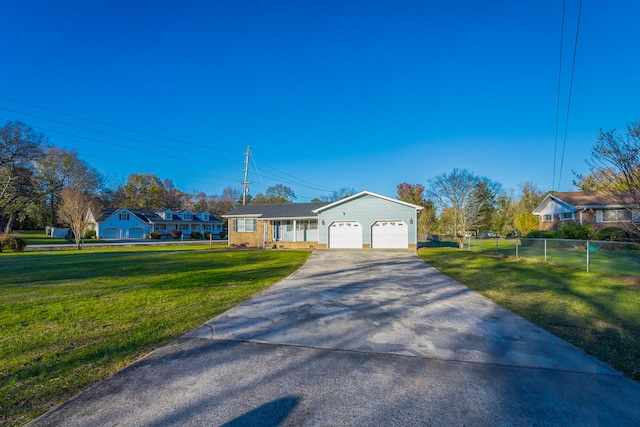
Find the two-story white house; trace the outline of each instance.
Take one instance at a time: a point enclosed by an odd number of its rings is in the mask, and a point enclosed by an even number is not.
[[[96,230],[96,237],[102,239],[137,239],[148,238],[151,231],[167,235],[173,230],[180,230],[183,234],[189,234],[194,230],[202,233],[209,232],[218,237],[222,233],[224,223],[207,212],[201,212],[197,213],[190,210],[173,211],[169,209],[162,211],[144,210],[121,208],[109,208],[102,210],[92,222],[90,229]]]

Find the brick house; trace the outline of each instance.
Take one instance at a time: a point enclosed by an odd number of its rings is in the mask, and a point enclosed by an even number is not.
[[[539,217],[539,230],[556,230],[563,223],[569,221],[589,225],[596,231],[611,227],[615,227],[637,234],[640,226],[640,206],[630,193],[625,191],[600,191],[596,192],[550,192],[531,213]]]

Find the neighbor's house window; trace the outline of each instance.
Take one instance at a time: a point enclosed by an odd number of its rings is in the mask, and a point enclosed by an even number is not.
[[[167,229],[166,224],[156,224],[155,227],[156,230],[165,230]]]
[[[119,215],[119,219],[122,220],[129,220],[129,214],[127,213],[120,213]]]
[[[628,222],[632,220],[632,211],[624,209],[613,209],[611,210],[600,210],[596,211],[596,218],[597,222]]]
[[[211,225],[209,224],[203,224],[203,230],[211,230]]]
[[[560,219],[563,220],[572,220],[574,219],[573,214],[573,212],[564,212],[560,214]]]
[[[254,218],[237,218],[233,220],[233,232],[255,232],[257,225],[257,220]]]
[[[179,229],[182,230],[187,230],[189,229],[189,225],[187,224],[179,224]]]
[[[549,222],[553,221],[553,215],[551,214],[546,214],[544,215],[543,216],[543,222]]]

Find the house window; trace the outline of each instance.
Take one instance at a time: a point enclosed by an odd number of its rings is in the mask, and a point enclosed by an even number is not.
[[[155,227],[156,230],[165,230],[167,229],[166,224],[156,224]]]
[[[573,220],[573,212],[564,212],[560,214],[560,219],[563,220]]]
[[[203,220],[205,221],[209,221],[209,215],[205,214],[203,214]]]
[[[171,220],[172,218],[172,213],[168,212],[166,212],[165,215],[165,219],[167,220]]]
[[[256,225],[257,221],[253,218],[238,218],[233,220],[233,232],[256,232]]]
[[[203,224],[203,230],[211,230],[211,225],[209,224]]]
[[[179,224],[179,229],[182,230],[187,230],[189,229],[189,225],[187,224]]]
[[[129,219],[129,214],[127,213],[120,213],[119,215],[119,219],[124,221],[128,221]]]
[[[628,222],[632,220],[632,211],[624,209],[612,209],[610,210],[598,210],[596,213],[596,218],[597,222]]]
[[[553,221],[553,215],[551,214],[546,214],[544,215],[543,216],[543,222],[549,222]]]
[[[184,216],[184,220],[192,220],[192,214],[188,213],[185,213]]]
[[[315,230],[317,230],[318,226],[318,221],[316,220],[300,220],[296,221],[296,231]]]

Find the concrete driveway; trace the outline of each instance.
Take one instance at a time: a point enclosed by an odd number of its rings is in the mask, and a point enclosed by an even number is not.
[[[166,426],[173,425],[212,426],[341,426],[345,425],[366,426],[420,425],[435,426],[640,426],[640,384],[438,272],[412,253],[367,251],[316,251],[302,268],[267,291],[213,319],[171,345],[162,348],[31,423],[35,426]]]

